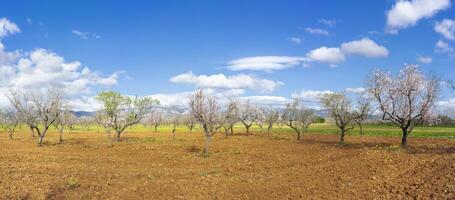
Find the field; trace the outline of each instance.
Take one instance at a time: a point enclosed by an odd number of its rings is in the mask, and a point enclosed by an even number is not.
[[[358,128],[346,137],[346,144],[338,144],[338,135],[334,126],[326,124],[314,124],[300,142],[295,139],[295,135],[287,128],[275,128],[271,137],[267,137],[266,133],[255,126],[252,135],[246,136],[242,127],[237,127],[235,136],[226,137],[222,134],[217,134],[211,146],[211,155],[207,157],[202,156],[201,149],[204,143],[203,136],[199,129],[190,134],[184,127],[180,127],[174,141],[168,127],[161,128],[157,133],[145,127],[135,127],[129,130],[122,136],[124,140],[109,147],[105,134],[94,128],[88,131],[79,129],[65,135],[65,141],[59,145],[57,133],[52,132],[47,136],[43,147],[37,147],[28,131],[22,130],[16,134],[14,140],[9,140],[6,134],[0,133],[0,199],[403,199],[455,199],[455,128],[427,127],[417,128],[409,140],[409,147],[405,149],[399,147],[400,137],[391,137],[400,134],[396,128],[383,126],[368,126],[364,128],[366,135],[358,135]]]

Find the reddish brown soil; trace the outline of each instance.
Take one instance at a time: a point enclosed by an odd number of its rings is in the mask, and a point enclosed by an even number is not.
[[[160,133],[129,133],[124,136],[124,141],[109,147],[103,134],[94,132],[83,132],[66,135],[64,144],[57,144],[57,135],[50,134],[43,147],[37,147],[27,133],[17,134],[14,141],[9,140],[5,134],[0,134],[0,199],[251,199],[455,199],[455,141],[410,138],[410,148],[402,149],[397,146],[400,138],[361,137],[347,136],[345,145],[337,145],[337,135],[305,135],[301,141],[296,141],[294,136],[284,134],[269,138],[259,133],[251,136],[237,135],[226,138],[219,135],[211,145],[211,156],[207,158],[200,155],[200,150],[203,144],[203,136],[199,133],[178,133],[175,142],[170,134]]]

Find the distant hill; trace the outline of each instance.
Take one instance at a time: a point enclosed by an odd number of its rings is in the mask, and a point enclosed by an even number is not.
[[[90,116],[94,116],[94,112],[78,111],[72,111],[75,116],[78,117]]]

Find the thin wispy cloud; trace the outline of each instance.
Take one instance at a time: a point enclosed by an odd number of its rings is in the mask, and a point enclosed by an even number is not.
[[[334,27],[336,25],[337,21],[338,20],[332,19],[322,19],[318,20],[318,22],[325,25],[330,27]]]
[[[308,27],[305,29],[308,33],[316,35],[322,35],[327,36],[331,34],[326,30],[317,28],[315,28]]]
[[[85,32],[84,32],[77,30],[73,30],[72,33],[77,36],[81,39],[85,39],[83,40],[90,39],[97,39],[101,38],[101,36],[95,33]]]

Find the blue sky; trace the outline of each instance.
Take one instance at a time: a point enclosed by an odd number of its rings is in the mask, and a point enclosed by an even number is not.
[[[183,96],[199,87],[207,88],[216,95],[234,96],[259,101],[279,102],[298,94],[308,97],[308,103],[314,103],[315,96],[328,91],[344,91],[348,88],[364,87],[368,73],[377,68],[396,72],[406,64],[419,64],[424,72],[432,71],[442,74],[445,79],[455,80],[455,37],[455,13],[451,0],[372,1],[211,1],[40,1],[5,1],[0,8],[0,18],[16,25],[19,30],[9,32],[0,37],[1,44],[5,47],[0,52],[0,79],[0,93],[11,87],[31,87],[56,84],[72,85],[70,98],[77,109],[88,110],[94,109],[92,97],[101,89],[110,89],[131,95],[153,95],[166,104],[181,103]],[[52,66],[35,64],[49,58],[49,54],[65,60]],[[444,105],[455,103],[453,91],[444,90],[441,100]],[[42,66],[56,70],[53,78],[43,78],[47,74],[35,72]],[[19,64],[19,59],[28,59],[33,63],[25,74]],[[13,51],[19,54],[7,61],[1,53],[11,55]],[[74,62],[80,62],[73,68],[61,67]],[[42,59],[32,59],[33,52]],[[39,80],[28,80],[37,74]],[[90,69],[90,73],[83,70],[85,66]]]

